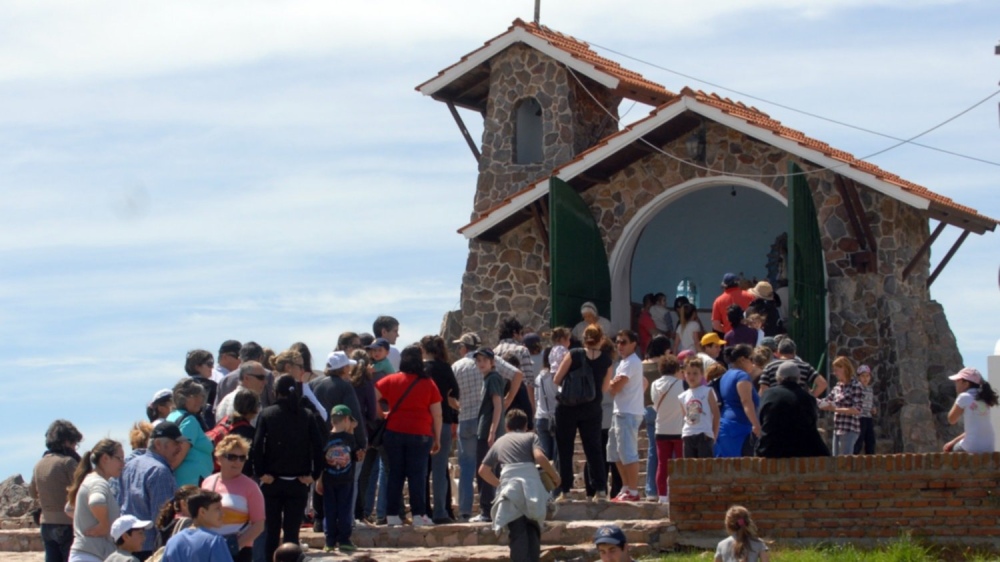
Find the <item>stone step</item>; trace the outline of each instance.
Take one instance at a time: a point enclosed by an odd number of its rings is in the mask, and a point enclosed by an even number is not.
[[[355,528],[351,540],[361,549],[376,548],[429,548],[494,545],[507,545],[506,534],[499,538],[489,523],[456,523],[423,527],[414,527],[410,525],[391,527],[386,526]],[[630,543],[644,543],[657,550],[671,549],[677,544],[678,534],[676,526],[667,519],[637,519],[611,517],[600,520],[546,521],[541,538],[542,544],[548,546],[570,546],[591,543],[596,529],[607,523],[615,523],[621,526]],[[324,535],[303,528],[300,540],[314,549],[323,549]],[[602,513],[615,516],[614,510],[605,509]],[[580,514],[586,513],[586,509],[581,507]]]
[[[317,560],[367,562],[375,560],[379,562],[464,562],[472,560],[479,562],[498,562],[510,560],[509,548],[504,545],[485,545],[483,546],[425,548],[370,548],[361,549],[349,555],[337,552],[325,553],[316,549],[307,549],[305,560]],[[543,545],[541,549],[541,561],[565,560],[596,560],[598,556],[596,548],[590,542],[577,545]],[[45,562],[45,556],[42,551],[34,552],[6,552],[0,558],[5,562]],[[654,549],[646,543],[629,544],[630,552],[638,557],[644,557],[655,553]]]

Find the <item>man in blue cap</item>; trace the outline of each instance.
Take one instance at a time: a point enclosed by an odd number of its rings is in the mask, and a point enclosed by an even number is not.
[[[595,533],[594,542],[598,550],[602,562],[633,562],[629,554],[626,536],[619,526],[615,525],[605,525],[598,528]]]

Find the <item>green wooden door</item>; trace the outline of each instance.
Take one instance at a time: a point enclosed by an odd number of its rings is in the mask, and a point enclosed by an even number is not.
[[[551,325],[572,327],[580,321],[580,308],[583,303],[589,301],[597,305],[601,316],[610,317],[611,284],[608,262],[601,234],[589,207],[572,187],[557,178],[550,178],[549,214]]]
[[[799,356],[821,371],[825,372],[825,353],[827,349],[826,332],[826,288],[823,252],[814,202],[807,180],[800,167],[793,163],[789,163],[788,190],[788,208],[790,213],[788,247],[790,281],[789,288],[789,333],[796,343]]]

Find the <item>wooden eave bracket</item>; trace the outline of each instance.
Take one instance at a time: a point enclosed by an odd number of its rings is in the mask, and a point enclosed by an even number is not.
[[[474,156],[478,164],[481,157],[480,153],[465,125],[453,102],[447,101],[446,103],[448,108]]]
[[[945,222],[940,222],[933,232],[917,251],[902,273],[902,279],[905,281],[908,277],[918,262],[925,254],[947,225]]]
[[[958,238],[946,254],[942,260],[927,279],[927,287],[929,288],[960,247],[965,240],[970,235],[970,230],[963,230],[962,234]]]
[[[862,251],[852,253],[850,257],[852,265],[859,273],[869,273],[877,270],[877,245],[867,217],[863,212],[863,208],[858,193],[857,186],[853,180],[846,180],[838,174],[835,179],[835,183],[847,212],[852,232]]]

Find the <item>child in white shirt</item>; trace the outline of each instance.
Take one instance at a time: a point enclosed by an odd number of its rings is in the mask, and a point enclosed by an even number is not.
[[[714,443],[718,436],[720,420],[719,406],[713,389],[706,384],[701,359],[694,357],[686,360],[684,376],[689,388],[680,395],[679,399],[684,415],[684,425],[682,430],[683,454],[684,458],[714,458]]]

